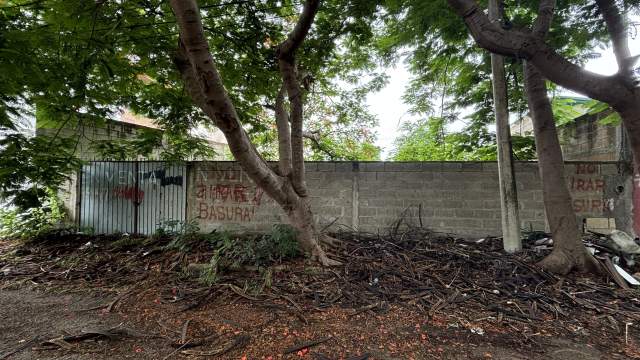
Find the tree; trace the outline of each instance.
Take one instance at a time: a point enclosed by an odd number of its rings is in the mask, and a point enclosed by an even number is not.
[[[640,126],[640,113],[637,106],[640,94],[633,70],[634,60],[630,55],[626,41],[626,26],[617,4],[612,0],[596,0],[597,9],[603,16],[609,37],[612,41],[619,69],[618,75],[604,76],[586,71],[559,54],[544,40],[551,25],[556,3],[550,0],[540,1],[537,19],[530,31],[506,29],[491,24],[473,0],[449,0],[450,4],[464,20],[478,44],[493,52],[526,59],[525,68],[529,103],[534,119],[541,175],[543,179],[548,220],[556,239],[556,244],[551,255],[542,261],[541,265],[553,271],[565,273],[573,269],[586,270],[595,268],[596,264],[581,244],[574,214],[569,204],[570,198],[563,176],[562,158],[543,76],[560,85],[608,103],[619,112],[630,137],[636,168],[640,160],[638,130]],[[632,5],[628,0],[624,5]]]
[[[516,29],[506,29],[490,21],[474,0],[448,0],[449,4],[464,21],[479,46],[495,53],[524,59],[529,62],[546,78],[563,87],[585,95],[608,104],[619,113],[628,133],[636,170],[640,169],[640,84],[636,79],[635,68],[638,57],[630,54],[628,43],[628,25],[619,3],[614,0],[596,0],[597,12],[602,16],[616,59],[619,70],[615,75],[609,76],[600,75],[587,71],[558,53],[552,46],[533,32]],[[625,9],[638,9],[639,3],[635,1],[621,1]],[[539,16],[547,12],[553,12],[553,8],[545,1],[546,6],[542,7]]]
[[[217,85],[226,107],[234,118],[219,122],[227,133],[240,138],[240,142],[229,142],[240,163],[263,157],[256,149],[265,143],[253,143],[247,139],[274,140],[264,135],[272,131],[271,126],[289,129],[290,145],[282,147],[282,169],[272,169],[271,165],[259,159],[258,169],[249,167],[248,172],[259,185],[266,181],[271,192],[300,226],[302,242],[310,253],[328,263],[317,243],[318,234],[310,212],[302,167],[303,153],[319,154],[310,150],[316,141],[322,145],[346,142],[346,136],[331,133],[338,128],[344,135],[353,127],[374,127],[375,119],[363,113],[363,96],[347,97],[345,90],[338,93],[331,83],[345,81],[350,84],[372,69],[369,22],[374,18],[375,5],[367,1],[326,1],[320,13],[313,12],[313,31],[288,31],[298,17],[296,1],[213,1],[201,0],[201,31],[206,34],[208,45],[215,54],[215,66],[224,76]],[[182,78],[191,74],[191,61],[184,51],[177,51],[178,29],[169,2],[156,0],[113,2],[108,1],[58,0],[36,1],[16,0],[3,3],[0,14],[0,50],[0,90],[0,119],[11,125],[37,112],[49,119],[55,127],[89,125],[116,118],[119,108],[126,107],[137,113],[156,120],[167,133],[176,134],[176,141],[169,142],[173,156],[191,147],[184,140],[190,129],[199,126],[214,126],[204,106],[193,106],[200,98],[199,84],[192,80],[187,87]],[[18,179],[11,173],[0,173],[0,181],[15,186],[31,180],[32,167],[23,167],[11,158],[17,153],[42,167],[38,173],[71,174],[79,164],[67,161],[66,152],[54,151],[38,144],[37,150],[19,153],[27,147],[21,145],[0,149],[0,160],[13,167],[13,171],[27,176]],[[99,144],[112,157],[127,157],[153,147],[159,140],[153,133],[131,142]],[[364,133],[359,139],[366,145],[343,151],[339,144],[330,150],[340,158],[367,156],[375,157],[378,150],[370,146],[374,135]],[[303,104],[307,106],[307,113],[314,114],[328,125],[301,129]],[[370,83],[357,90],[363,94],[380,86],[379,76],[373,76]],[[279,121],[265,121],[266,115],[277,108]],[[300,136],[308,133],[314,137],[303,148]],[[55,158],[57,162],[35,159],[42,154]],[[46,167],[50,164],[76,165],[72,168]],[[70,141],[71,155],[77,138]],[[331,101],[338,105],[327,113]],[[5,142],[18,145],[15,140],[7,138]],[[178,72],[174,60],[184,72]],[[38,141],[24,136],[25,141]],[[197,96],[190,96],[194,88]]]
[[[547,92],[546,81],[532,64],[527,61],[524,63],[525,87],[532,119],[538,157],[540,175],[543,186],[543,197],[548,223],[553,235],[554,243],[553,252],[540,262],[541,266],[555,273],[566,274],[575,268],[579,271],[594,271],[599,268],[598,264],[582,243],[579,229],[565,177],[564,161],[559,141],[553,112]],[[544,39],[549,29],[555,6],[555,0],[548,1],[544,0],[540,2],[540,11],[532,30],[537,38]]]
[[[426,117],[443,117],[447,123],[460,120],[465,126],[460,132],[482,144],[488,136],[487,126],[494,120],[493,100],[491,93],[491,69],[489,52],[477,47],[464,26],[464,22],[449,7],[446,0],[423,1],[417,0],[393,0],[384,2],[385,14],[382,18],[384,26],[378,41],[383,58],[393,62],[400,54],[404,55],[413,76],[403,99],[410,105],[413,113]],[[560,54],[580,64],[592,56],[592,49],[601,42],[605,35],[596,22],[584,20],[589,18],[589,8],[576,1],[561,1],[554,26],[548,37],[548,42],[558,49]],[[514,57],[505,58],[509,112],[512,117],[522,117],[527,109],[526,98],[523,89],[523,71],[521,59]],[[536,16],[538,0],[522,0],[517,2],[503,1],[505,16],[498,24],[506,28],[518,28],[530,23]]]
[[[486,131],[480,136],[464,132],[447,133],[444,127],[445,120],[437,117],[403,123],[400,134],[396,139],[391,156],[394,161],[496,161],[497,153],[495,135]],[[515,136],[512,138],[514,155],[518,160],[531,160],[535,158],[535,146],[529,137]]]
[[[296,24],[285,40],[278,45],[276,52],[282,83],[275,102],[275,108],[278,137],[279,162],[277,169],[273,168],[260,156],[242,126],[234,105],[224,86],[205,37],[199,10],[195,0],[171,0],[171,6],[177,19],[180,32],[180,43],[175,62],[194,101],[215,123],[224,134],[235,158],[251,179],[279,204],[287,214],[292,224],[299,231],[298,238],[303,248],[324,265],[332,265],[337,263],[326,255],[320,244],[322,240],[329,238],[317,230],[309,202],[309,194],[305,182],[303,142],[303,90],[301,86],[296,61],[296,52],[302,45],[313,23],[320,4],[320,0],[307,0]],[[285,105],[285,94],[289,101],[288,111]]]
[[[146,108],[145,114],[160,119],[173,140],[188,139],[188,128],[198,121],[198,115],[181,104],[190,103],[179,88],[167,86],[169,75],[152,70],[172,63],[157,55],[168,43],[141,19],[140,12],[157,15],[157,4],[150,2],[145,6],[104,2],[68,1],[8,1],[0,6],[0,166],[0,196],[22,206],[38,206],[38,201],[33,201],[48,188],[56,189],[82,165],[75,151],[84,125],[101,125],[107,119],[116,118],[119,106],[126,106],[136,110]],[[53,127],[58,132],[52,137],[32,136],[26,128],[36,119]],[[57,135],[64,126],[78,131],[75,138],[63,138]],[[139,74],[153,75],[154,81],[150,83],[140,81]],[[192,151],[194,143],[190,143],[187,150]],[[158,37],[153,43],[147,40]]]

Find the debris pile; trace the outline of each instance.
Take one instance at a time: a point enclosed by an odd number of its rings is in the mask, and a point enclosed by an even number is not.
[[[72,283],[93,288],[107,286],[120,294],[89,310],[111,311],[116,308],[134,308],[142,295],[151,288],[159,289],[159,303],[175,306],[178,312],[197,309],[212,301],[248,301],[258,306],[289,314],[308,325],[310,314],[337,307],[349,309],[351,317],[371,313],[382,314],[394,305],[409,306],[428,317],[443,315],[463,321],[474,336],[485,336],[484,322],[524,326],[534,329],[562,329],[574,332],[585,324],[619,334],[638,331],[636,324],[640,324],[640,295],[630,284],[634,283],[635,256],[640,250],[633,239],[618,232],[608,235],[590,233],[584,242],[611,272],[603,275],[573,275],[561,278],[538,268],[535,264],[552,250],[553,241],[547,233],[531,234],[522,253],[512,255],[503,253],[500,238],[466,239],[431,231],[420,227],[398,226],[389,234],[369,234],[347,230],[333,235],[343,243],[336,256],[342,263],[340,267],[320,268],[299,259],[260,268],[245,268],[221,274],[211,286],[205,286],[186,274],[190,264],[206,263],[214,254],[200,248],[189,252],[160,250],[151,243],[115,250],[99,239],[86,246],[87,238],[20,249],[20,256],[0,258],[0,289],[20,282],[53,286]],[[201,351],[193,348],[209,342],[208,338],[185,339],[186,322],[180,338],[173,346],[183,354],[200,355],[226,352],[244,346],[247,340],[239,335],[218,339],[218,349]]]

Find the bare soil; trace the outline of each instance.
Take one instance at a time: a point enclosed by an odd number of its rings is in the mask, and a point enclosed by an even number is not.
[[[467,300],[467,296],[449,296],[449,303],[423,301],[394,299],[386,295],[374,303],[375,288],[368,295],[348,293],[354,289],[337,281],[345,281],[344,269],[320,270],[300,259],[273,267],[267,284],[264,271],[230,273],[211,286],[205,286],[184,274],[185,264],[207,260],[210,254],[166,252],[149,254],[147,249],[111,249],[99,239],[94,239],[94,247],[87,248],[84,240],[58,243],[45,246],[27,246],[0,241],[0,357],[18,349],[9,359],[176,359],[180,358],[261,359],[608,359],[640,358],[639,348],[640,332],[636,324],[626,326],[620,321],[633,313],[613,303],[617,296],[627,296],[612,289],[610,306],[618,308],[623,317],[615,317],[604,311],[584,309],[576,304],[557,304],[565,316],[551,317],[541,312],[529,318],[488,310],[481,301]],[[45,342],[58,337],[96,330],[120,329],[127,335],[112,337],[99,336],[81,341],[69,341],[61,346]],[[430,292],[437,293],[458,282],[461,275],[452,270],[450,276]],[[567,284],[573,279],[554,284],[557,288],[564,287],[575,297],[582,296]],[[506,298],[499,306],[517,308],[520,300]],[[341,300],[325,300],[337,289],[344,291]],[[415,292],[423,297],[423,289]]]

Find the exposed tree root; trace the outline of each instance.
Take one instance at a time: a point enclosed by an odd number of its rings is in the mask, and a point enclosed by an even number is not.
[[[572,271],[583,273],[601,273],[602,269],[597,260],[585,249],[575,254],[559,249],[554,249],[551,254],[550,254],[538,263],[537,265],[550,272],[560,275],[566,275]]]

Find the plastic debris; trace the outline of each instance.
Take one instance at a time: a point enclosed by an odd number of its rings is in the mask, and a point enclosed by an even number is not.
[[[611,239],[613,243],[613,247],[623,253],[628,254],[640,254],[640,246],[635,241],[633,237],[622,231],[617,230],[613,230],[610,235],[610,239]]]

